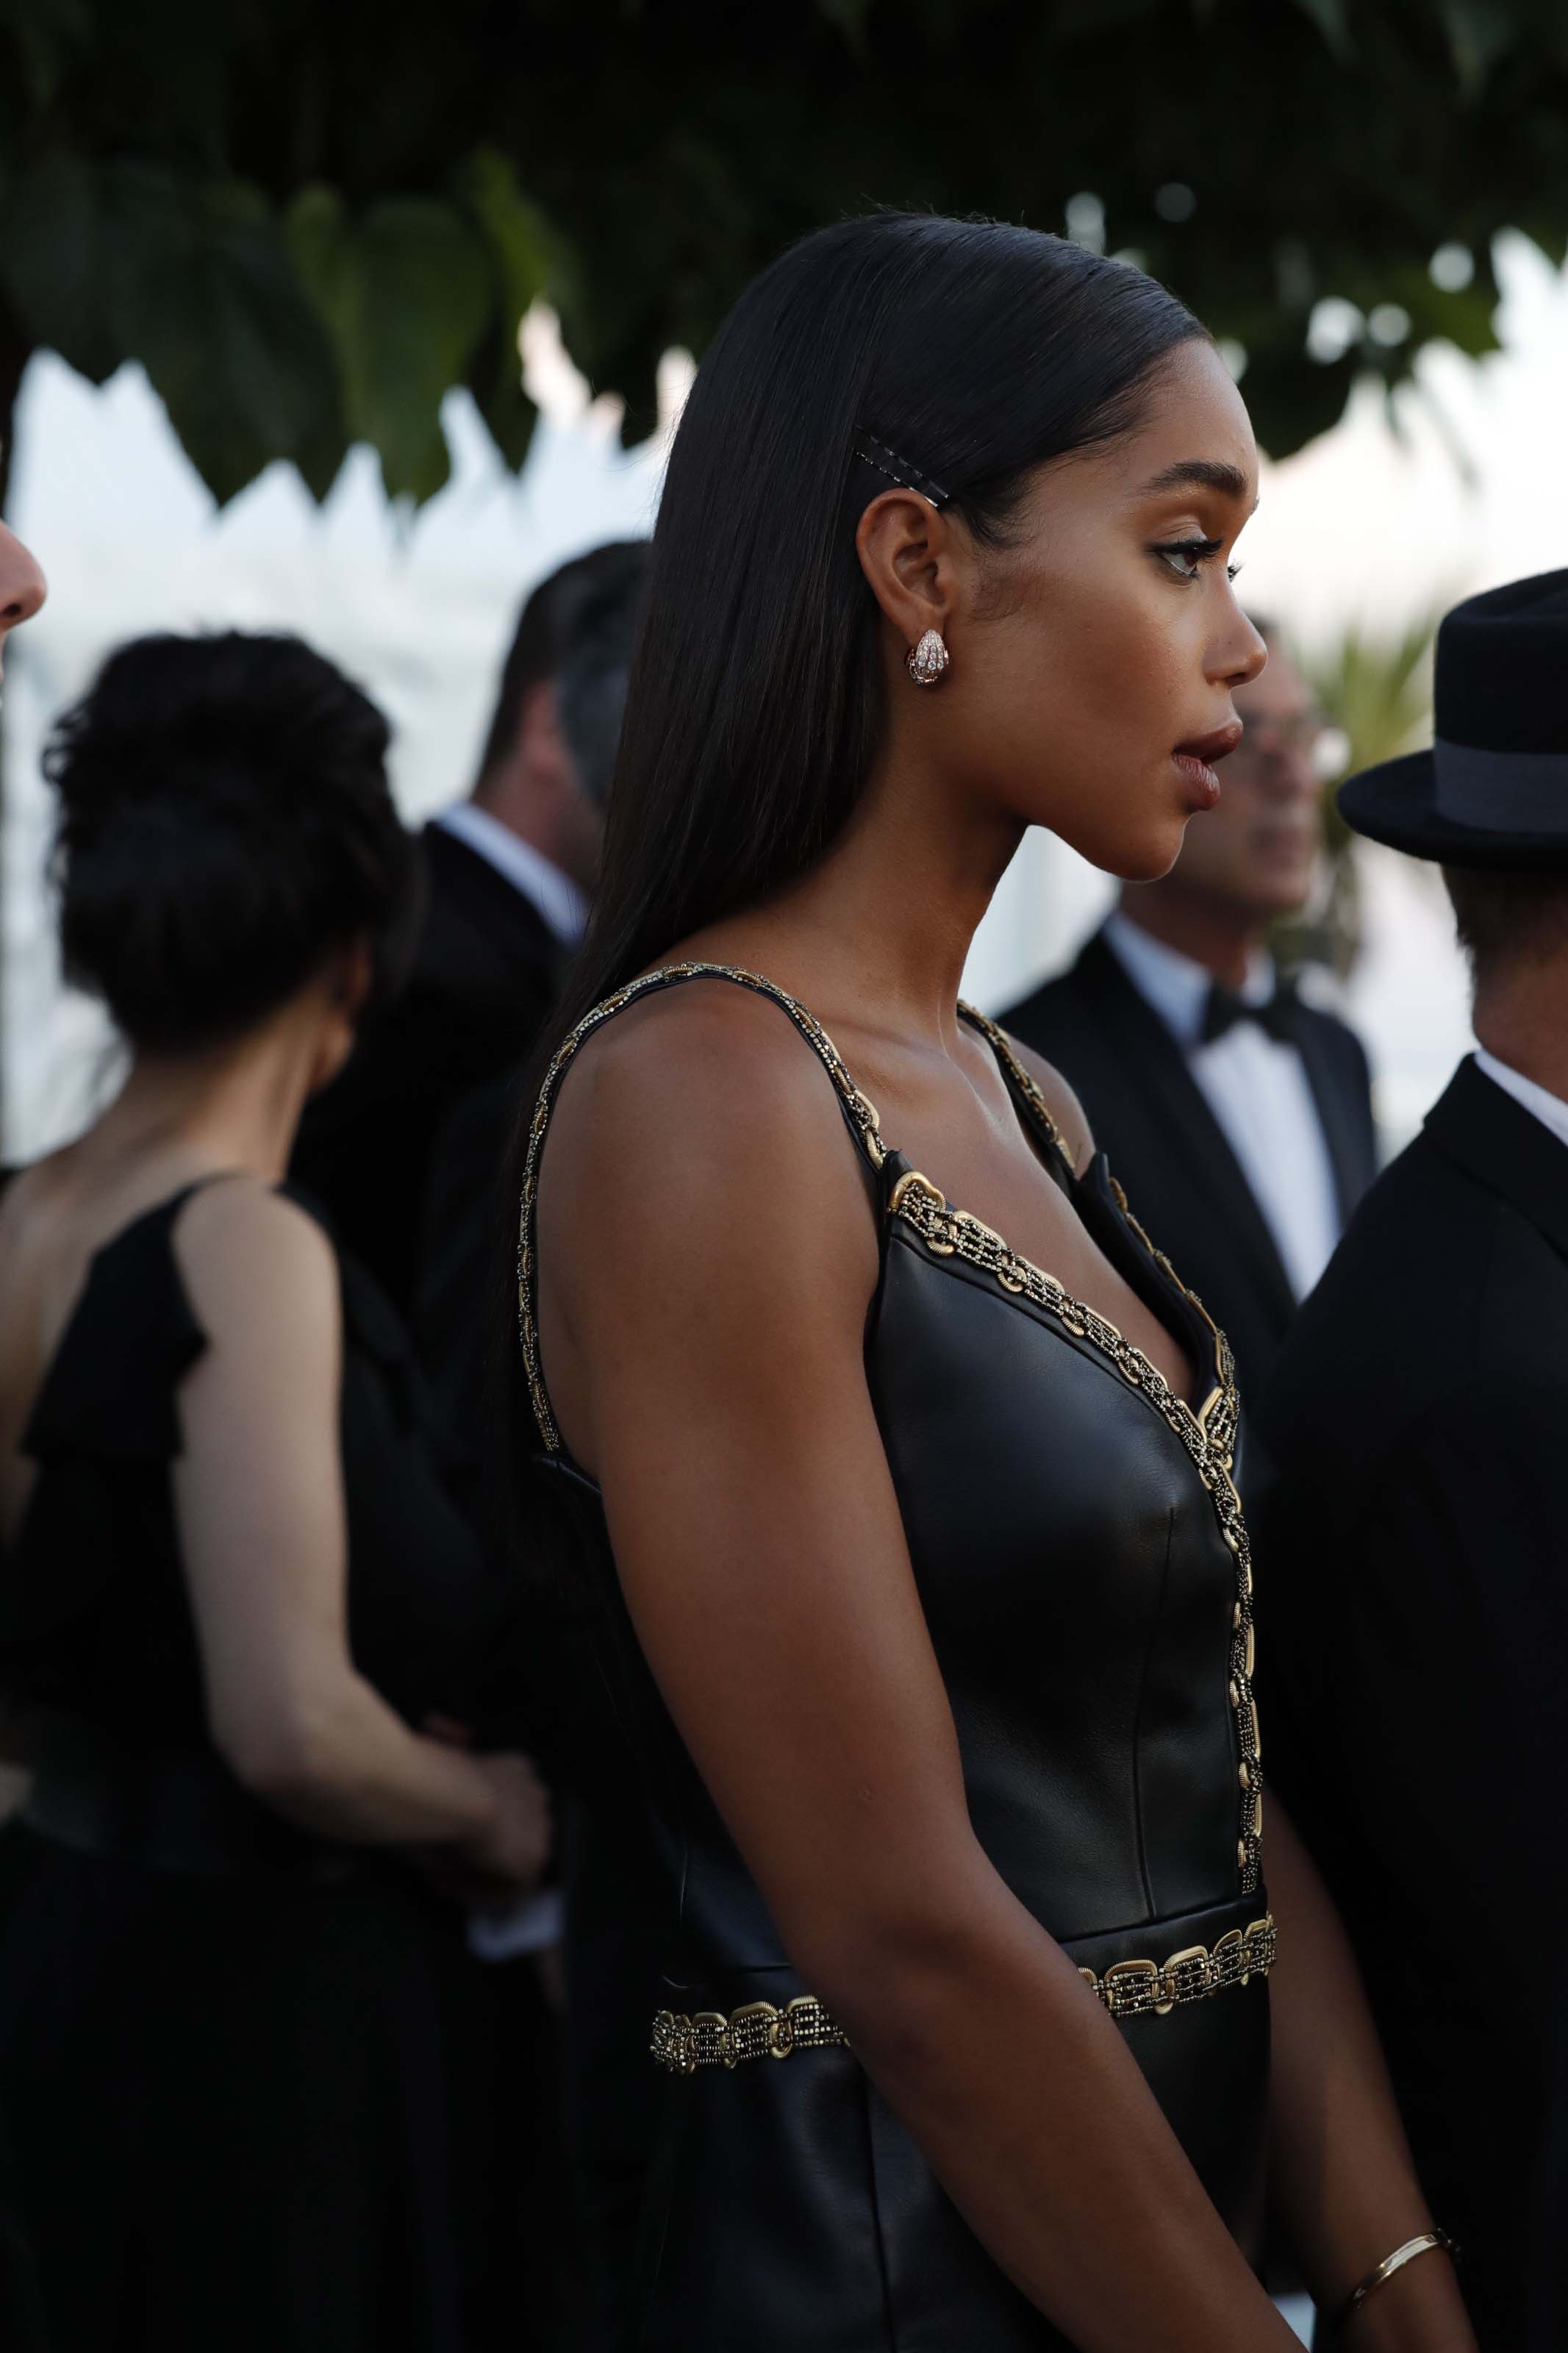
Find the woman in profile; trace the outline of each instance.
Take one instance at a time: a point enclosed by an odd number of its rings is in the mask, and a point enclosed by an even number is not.
[[[0,1206],[0,1687],[33,1776],[11,1865],[20,1892],[0,1935],[0,2098],[53,2344],[72,2353],[209,2353],[218,2346],[271,2353],[456,2353],[460,2338],[448,2054],[464,1979],[459,1915],[411,1866],[426,1857],[476,1894],[530,1885],[548,1838],[542,1791],[521,1757],[469,1755],[422,1728],[435,1715],[471,1719],[494,1607],[480,1556],[437,1480],[411,1359],[395,1316],[281,1180],[304,1100],[342,1064],[364,1004],[393,977],[411,905],[410,852],[385,784],[386,724],[360,691],[296,638],[143,639],[115,654],[51,747],[65,967],[103,997],[132,1052],[119,1097],[80,1139],[18,1174]]]
[[[1247,414],[1207,335],[1142,274],[1016,227],[883,216],[824,230],[775,263],[740,301],[699,372],[668,471],[594,926],[521,1146],[520,1443],[597,1633],[668,1895],[652,2055],[668,2081],[646,2196],[632,2341],[662,2353],[1254,2352],[1294,2343],[1253,2269],[1267,2188],[1321,2306],[1346,2309],[1346,2343],[1459,2353],[1473,2345],[1452,2272],[1413,2174],[1346,1941],[1279,1810],[1263,1833],[1249,1548],[1235,1488],[1239,1413],[1227,1346],[1129,1212],[1064,1083],[957,999],[969,942],[1027,825],[1042,824],[1111,875],[1158,876],[1222,788],[1214,765],[1239,737],[1230,694],[1265,659],[1226,577],[1258,474]]]

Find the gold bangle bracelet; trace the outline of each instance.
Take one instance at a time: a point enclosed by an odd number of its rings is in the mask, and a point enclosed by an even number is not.
[[[1450,2235],[1437,2228],[1415,2236],[1399,2246],[1363,2278],[1352,2290],[1336,2313],[1331,2325],[1336,2335],[1343,2330],[1363,2306],[1368,2298],[1412,2261],[1426,2252],[1442,2251],[1457,2261],[1458,2250]]]

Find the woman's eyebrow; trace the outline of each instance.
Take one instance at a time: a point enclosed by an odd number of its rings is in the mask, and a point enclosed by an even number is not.
[[[1173,463],[1143,485],[1139,495],[1152,495],[1185,488],[1207,488],[1237,500],[1246,497],[1249,485],[1246,473],[1227,462],[1195,459]]]

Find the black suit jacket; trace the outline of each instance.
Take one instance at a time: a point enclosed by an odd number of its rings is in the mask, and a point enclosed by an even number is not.
[[[1102,934],[1095,934],[1068,973],[1048,982],[1000,1018],[1005,1028],[1056,1064],[1080,1097],[1091,1129],[1138,1218],[1231,1340],[1245,1396],[1258,1394],[1298,1305],[1276,1243],[1234,1152],[1187,1065],[1184,1050],[1133,983]],[[1333,1166],[1342,1217],[1347,1219],[1375,1174],[1375,1140],[1367,1061],[1359,1041],[1342,1021],[1297,1002],[1294,1030]]]
[[[594,2309],[584,2337],[595,2347],[626,2342],[637,2285],[637,2226],[660,2114],[659,2077],[647,2060],[647,1995],[662,1938],[666,1903],[637,1810],[628,1805],[616,1760],[625,1750],[597,1660],[589,1599],[535,1573],[526,1606],[527,1656],[517,1660],[512,1679],[527,1694],[530,1745],[542,1758],[555,1804],[566,1892],[564,2087],[576,2205],[589,2259]],[[448,1473],[473,1516],[503,1539],[510,1516],[506,1488],[517,1467],[508,1457],[502,1393],[518,1355],[515,1257],[518,1209],[511,1148],[520,1115],[529,1111],[526,1063],[464,1100],[450,1116],[433,1151],[415,1311],[416,1336],[444,1428]]]
[[[1568,2056],[1562,1963],[1568,1900],[1568,1147],[1468,1060],[1414,1143],[1374,1187],[1287,1342],[1253,1430],[1269,1461],[1256,1514],[1259,1701],[1267,1768],[1338,1896],[1366,1977],[1430,2205],[1467,2253],[1463,2273],[1483,2348],[1560,2348],[1568,2247]]]
[[[515,1066],[530,1050],[553,1002],[561,957],[556,941],[533,905],[482,857],[437,825],[420,837],[428,887],[426,913],[410,977],[398,998],[370,1021],[344,1072],[307,1108],[289,1173],[323,1200],[344,1248],[368,1264],[405,1315],[411,1311],[431,1148],[447,1114],[461,1098]]]
[[[431,1149],[414,1301],[414,1328],[420,1356],[434,1390],[450,1467],[488,1518],[502,1513],[503,1504],[480,1493],[486,1470],[510,1470],[496,1459],[503,1443],[500,1399],[507,1352],[516,1349],[516,1209],[508,1194],[511,1150],[528,1063],[523,1061],[461,1100],[442,1126]]]

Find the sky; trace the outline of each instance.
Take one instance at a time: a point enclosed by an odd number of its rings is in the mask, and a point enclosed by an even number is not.
[[[37,762],[47,727],[116,641],[148,628],[279,625],[299,629],[363,681],[395,722],[394,786],[411,818],[460,795],[470,783],[497,672],[522,595],[558,563],[603,539],[651,530],[668,433],[691,374],[689,360],[671,353],[661,375],[661,434],[629,454],[619,450],[614,401],[590,402],[546,312],[524,323],[525,373],[543,417],[521,480],[508,476],[464,396],[446,405],[453,480],[417,516],[386,502],[372,454],[356,450],[320,510],[289,468],[276,465],[220,513],[182,454],[143,374],[129,366],[97,391],[47,353],[33,362],[18,412],[11,520],[50,575],[50,604],[8,651],[4,712],[6,1159],[29,1156],[79,1126],[111,1074],[109,1039],[97,1010],[58,986],[44,880],[50,812]],[[1521,237],[1499,239],[1501,352],[1478,364],[1443,347],[1428,351],[1391,420],[1375,387],[1358,393],[1341,426],[1285,463],[1263,466],[1261,507],[1239,545],[1243,596],[1315,643],[1359,618],[1387,631],[1474,588],[1568,563],[1568,282]],[[1463,976],[1435,874],[1369,851],[1363,871],[1368,941],[1347,1002],[1369,1037],[1390,1141],[1410,1134],[1468,1041]],[[1109,900],[1110,885],[1048,837],[1032,832],[1005,880],[965,975],[967,994],[994,1011],[1072,955]]]

